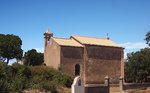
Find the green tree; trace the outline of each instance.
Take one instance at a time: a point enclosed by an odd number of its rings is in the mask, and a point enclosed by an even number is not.
[[[146,36],[145,41],[146,39],[146,45],[147,43],[150,47],[150,42],[149,44],[150,40],[150,31],[146,33],[148,34],[144,35]]]
[[[0,62],[4,62],[5,60],[1,55],[0,58]]]
[[[134,52],[128,54],[127,57],[127,62],[125,62],[125,80],[129,82],[129,81],[132,82],[146,82],[147,80],[147,76],[150,76],[150,48],[144,48],[146,49],[141,49],[141,50],[134,53]]]
[[[27,65],[35,66],[38,65],[42,65],[44,61],[43,59],[44,59],[43,53],[38,53],[35,49],[31,49],[33,50],[30,50],[24,53],[26,54],[24,56],[25,60],[24,64]]]
[[[0,56],[7,59],[7,64],[8,64],[10,59],[16,58],[17,59],[21,59],[23,52],[22,48],[21,50],[22,41],[19,37],[19,36],[12,35],[6,34],[8,35],[0,34]]]

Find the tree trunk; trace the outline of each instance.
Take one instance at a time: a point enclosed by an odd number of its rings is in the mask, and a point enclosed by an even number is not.
[[[10,59],[8,57],[7,62],[7,66],[8,64]]]

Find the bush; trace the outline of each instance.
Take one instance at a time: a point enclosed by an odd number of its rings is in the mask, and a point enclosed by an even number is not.
[[[66,87],[70,88],[72,84],[74,77],[63,73],[61,72],[56,72],[58,73],[54,76],[54,80],[59,84],[65,85]]]
[[[7,72],[8,68],[9,68],[5,62],[0,62],[0,75],[1,79],[4,78],[4,80],[7,76]]]
[[[57,86],[56,82],[50,81],[46,81],[41,83],[42,84],[42,88],[47,92],[47,91],[51,91],[51,93],[57,93],[56,88],[56,84]]]
[[[29,66],[21,65],[16,63],[11,66],[9,66],[6,64],[2,62],[0,62],[0,93],[17,92],[19,93],[23,91],[21,90],[28,89],[34,89],[45,90],[47,93],[47,91],[51,91],[51,93],[57,93],[56,88],[56,86],[62,85],[67,87],[71,87],[71,85],[73,81],[73,77],[63,73],[60,71],[54,69],[54,68],[43,66]]]
[[[6,66],[8,65],[4,62],[0,62],[0,93],[6,93],[10,91],[10,83],[8,81],[10,77],[8,77],[8,75],[9,71],[8,73],[9,66]]]
[[[8,93],[10,90],[10,84],[5,80],[0,78],[0,93]]]
[[[66,87],[70,88],[73,82],[74,77],[73,76],[63,75],[64,76],[63,83]]]
[[[56,70],[50,67],[42,66],[35,66],[31,67],[33,66],[30,67],[31,71],[31,76],[34,77],[38,77],[36,78],[41,77],[38,79],[43,80],[47,80],[52,81],[53,79],[54,74],[55,76]]]
[[[21,92],[23,89],[24,85],[24,81],[20,79],[16,79],[12,81],[11,86],[11,90],[15,92]]]

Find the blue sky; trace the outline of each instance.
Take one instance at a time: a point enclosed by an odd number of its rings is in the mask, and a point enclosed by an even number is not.
[[[67,38],[71,35],[89,36],[94,37],[105,38],[107,33],[109,33],[110,40],[111,40],[121,45],[126,48],[125,50],[125,54],[129,52],[136,51],[142,48],[146,47],[144,39],[146,34],[150,29],[150,0],[0,0],[0,34],[11,34],[18,35],[22,39],[23,43],[22,48],[25,52],[31,49],[35,48],[39,51],[43,51],[44,43],[43,37],[43,33],[49,28],[54,35],[54,37],[62,37]]]

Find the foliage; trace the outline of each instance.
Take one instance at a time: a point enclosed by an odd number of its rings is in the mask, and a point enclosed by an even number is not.
[[[23,52],[22,48],[21,50],[22,41],[19,37],[14,35],[11,35],[7,34],[9,35],[0,34],[0,56],[7,59],[7,64],[8,64],[10,59],[16,58],[17,59],[21,59]]]
[[[8,81],[10,80],[8,78],[10,77],[7,77],[8,71],[7,70],[9,69],[9,65],[8,67],[7,64],[3,62],[0,62],[0,93],[6,93],[10,91],[10,87],[9,89],[10,85]]]
[[[26,52],[25,53],[24,58],[25,56],[25,60],[24,64],[27,65],[35,66],[38,65],[42,65],[44,61],[44,57],[43,53],[38,53],[35,49],[31,49],[33,50],[30,50]]]
[[[134,52],[128,54],[127,57],[127,62],[125,62],[125,80],[128,82],[147,82],[147,77],[150,76],[150,48],[144,48],[146,49],[141,49],[141,50],[134,53]]]
[[[0,62],[4,62],[5,60],[1,55],[0,58]]]
[[[31,71],[32,77],[38,77],[36,76],[40,77],[40,79],[38,78],[33,78],[34,83],[38,83],[44,80],[53,81],[58,84],[61,84],[66,86],[67,87],[71,87],[73,80],[74,77],[61,72],[61,71],[56,70],[53,68],[45,66],[35,66],[31,68]],[[38,79],[40,80],[37,80]]]
[[[58,67],[59,72],[60,71],[62,71],[62,66],[60,64]]]
[[[74,77],[63,73],[60,71],[54,69],[50,67],[44,66],[30,66],[22,65],[15,63],[11,66],[10,66],[3,62],[0,62],[0,93],[7,93],[12,92],[19,93],[23,91],[21,90],[28,89],[37,89],[45,91],[51,91],[51,93],[57,93],[57,89],[56,91],[57,86],[62,85],[67,87],[71,87],[72,82]]]
[[[150,42],[149,44],[150,40],[150,31],[146,33],[148,34],[144,35],[146,36],[145,41],[146,39],[146,45],[147,43],[150,47]]]

